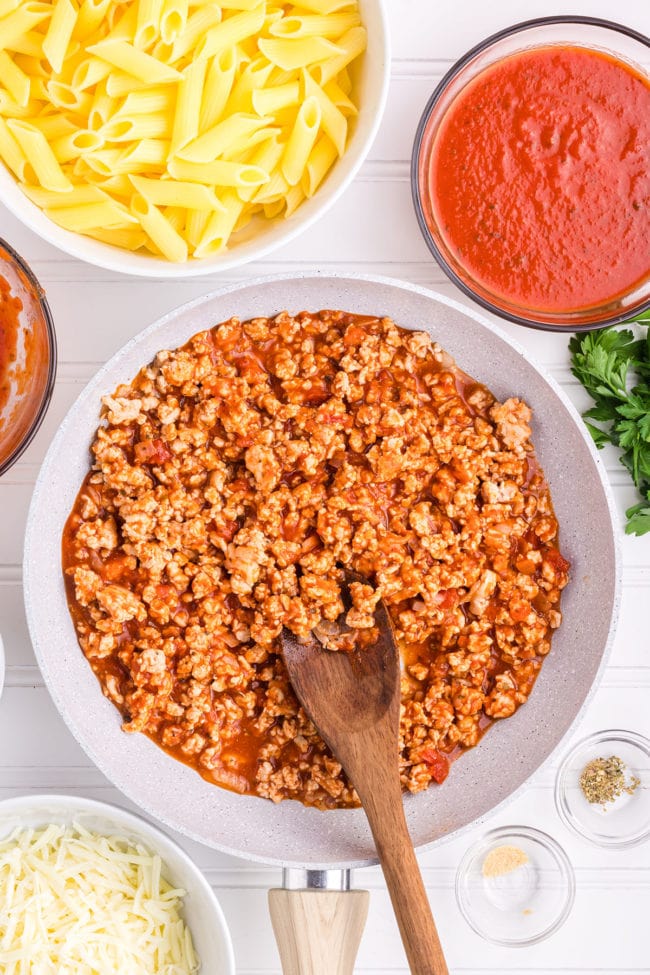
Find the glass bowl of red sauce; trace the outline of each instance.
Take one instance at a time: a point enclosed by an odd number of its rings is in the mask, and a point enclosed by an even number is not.
[[[489,311],[516,323],[543,329],[587,330],[626,320],[650,306],[650,39],[626,27],[594,18],[557,16],[528,21],[499,32],[472,49],[452,67],[431,96],[417,129],[412,160],[411,179],[416,214],[426,243],[444,271],[461,290]]]
[[[57,353],[52,316],[43,291],[32,271],[20,256],[4,241],[0,239],[0,475],[6,472],[20,456],[32,440],[42,422],[49,404],[55,380]]]

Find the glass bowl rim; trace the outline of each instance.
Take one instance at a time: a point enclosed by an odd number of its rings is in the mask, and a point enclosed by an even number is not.
[[[42,423],[49,407],[55,383],[58,357],[56,336],[53,317],[45,292],[33,271],[27,263],[7,241],[0,237],[0,251],[5,251],[12,261],[25,276],[42,311],[48,343],[48,365],[47,374],[39,406],[25,434],[5,460],[0,463],[0,477],[10,469],[32,442]]]
[[[447,277],[459,288],[464,295],[492,314],[519,325],[543,331],[565,333],[593,331],[626,322],[650,309],[650,296],[632,309],[611,315],[597,322],[582,324],[569,322],[565,324],[535,321],[502,308],[479,294],[455,272],[438,246],[425,220],[423,204],[419,186],[418,169],[424,134],[433,110],[451,83],[476,56],[503,40],[532,28],[566,24],[592,26],[607,29],[626,36],[644,45],[650,50],[650,38],[633,28],[607,19],[581,15],[553,15],[529,19],[504,28],[488,36],[457,59],[438,84],[429,98],[419,120],[414,139],[411,158],[410,173],[411,193],[417,221],[426,245]]]
[[[644,752],[650,759],[650,740],[640,733],[618,728],[612,728],[595,732],[582,738],[572,746],[562,759],[555,778],[554,797],[557,812],[564,825],[576,834],[593,845],[605,849],[619,849],[630,848],[641,844],[650,838],[650,823],[637,835],[620,839],[604,840],[596,837],[588,828],[584,827],[580,819],[570,813],[566,798],[566,786],[565,781],[570,762],[587,747],[597,743],[617,740],[622,741]]]
[[[489,943],[507,947],[526,947],[539,943],[553,934],[564,924],[571,912],[575,901],[576,885],[574,869],[566,852],[557,840],[546,832],[536,827],[515,824],[493,828],[483,834],[465,851],[457,869],[454,887],[457,905],[464,919],[473,931]],[[521,939],[501,938],[489,934],[476,923],[468,910],[461,892],[462,881],[466,876],[469,865],[482,847],[499,839],[512,838],[519,835],[536,840],[550,853],[558,867],[566,886],[566,891],[562,907],[555,920],[535,935]]]

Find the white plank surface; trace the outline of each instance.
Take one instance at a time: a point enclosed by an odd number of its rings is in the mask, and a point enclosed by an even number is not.
[[[452,61],[484,36],[508,24],[550,12],[544,0],[387,0],[394,48],[393,80],[385,119],[369,159],[353,187],[319,225],[266,260],[235,272],[182,282],[149,282],[114,274],[76,262],[37,239],[0,206],[0,233],[31,263],[49,295],[59,338],[60,367],[53,402],[43,427],[22,460],[0,480],[0,622],[8,657],[7,687],[0,705],[0,797],[43,791],[71,792],[126,804],[124,798],[94,769],[65,727],[44,689],[29,642],[22,605],[20,566],[23,532],[32,485],[50,438],[74,398],[101,363],[136,332],[165,311],[226,281],[244,280],[255,274],[311,268],[384,273],[456,294],[423,246],[411,207],[408,168],[414,129],[428,95]],[[425,879],[443,935],[453,975],[560,975],[650,972],[648,922],[650,895],[650,844],[622,852],[601,851],[575,838],[560,823],[553,804],[554,766],[540,770],[521,797],[488,825],[523,823],[545,829],[564,845],[576,869],[577,895],[574,910],[564,927],[548,941],[529,949],[510,950],[489,946],[469,930],[457,909],[452,888],[457,864],[472,836],[451,842],[421,857]],[[650,538],[624,540],[624,591],[622,617],[611,662],[578,735],[608,727],[625,727],[650,735],[650,655],[648,651],[647,617],[650,594]],[[278,871],[240,861],[181,840],[205,871],[219,895],[232,931],[240,975],[269,975],[280,970],[266,907],[266,888],[279,882]],[[397,975],[408,971],[381,874],[377,869],[358,873],[356,883],[372,890],[370,914],[358,960],[358,971],[370,975]],[[548,367],[580,407],[585,401],[569,371],[565,339],[505,325],[537,361]],[[558,0],[552,11],[611,17],[647,33],[650,29],[650,0]],[[606,461],[621,514],[634,496],[613,453]]]

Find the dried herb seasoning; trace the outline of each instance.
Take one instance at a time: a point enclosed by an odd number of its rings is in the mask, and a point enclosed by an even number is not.
[[[632,776],[628,782],[626,775],[627,768],[622,759],[617,756],[610,756],[609,758],[599,757],[589,762],[584,768],[580,777],[580,787],[587,801],[593,804],[601,804],[605,809],[607,804],[613,802],[623,794],[632,794],[641,782],[637,776]]]

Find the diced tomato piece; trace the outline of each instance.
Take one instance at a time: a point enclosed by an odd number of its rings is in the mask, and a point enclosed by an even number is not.
[[[361,344],[366,336],[366,331],[361,325],[351,324],[346,330],[343,339],[344,346],[357,346]]]
[[[570,564],[561,554],[557,548],[548,548],[544,554],[544,559],[559,572],[564,573],[569,572]]]
[[[434,780],[440,785],[445,780],[449,772],[449,762],[446,756],[439,751],[433,748],[427,748],[422,751],[421,756],[428,768]]]
[[[162,464],[171,459],[172,454],[164,440],[160,439],[151,440],[149,439],[135,444],[134,451],[136,461],[141,464]]]
[[[436,604],[442,609],[450,609],[455,607],[458,602],[458,590],[454,588],[443,590],[439,590],[436,596]]]

